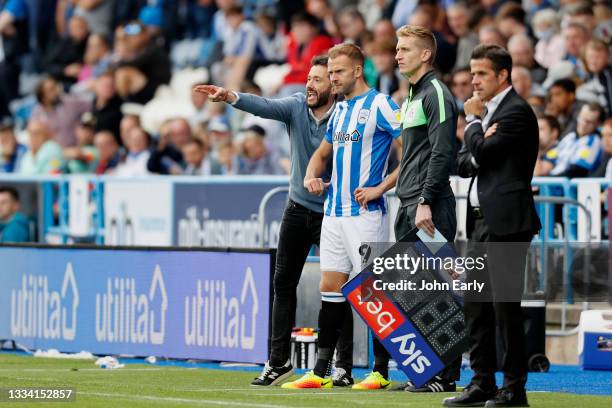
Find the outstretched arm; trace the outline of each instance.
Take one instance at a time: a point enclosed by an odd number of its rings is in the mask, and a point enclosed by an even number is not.
[[[292,114],[300,104],[305,102],[299,100],[299,95],[294,95],[289,97],[276,99],[266,98],[251,94],[241,93],[237,93],[224,88],[211,85],[198,85],[192,91],[202,93],[208,95],[211,100],[215,102],[225,102],[233,105],[238,109],[245,111],[264,118],[276,120],[288,123],[291,119]]]

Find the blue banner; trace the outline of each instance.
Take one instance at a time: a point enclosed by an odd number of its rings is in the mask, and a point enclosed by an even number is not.
[[[12,339],[32,349],[54,348],[67,352],[89,351],[95,354],[122,354],[262,363],[267,359],[269,326],[270,278],[273,261],[271,252],[217,252],[204,250],[182,251],[178,250],[42,248],[20,247],[0,247],[0,255],[3,265],[0,272],[0,338]]]
[[[174,185],[174,230],[175,244],[181,246],[259,247],[269,247],[273,248],[277,246],[282,214],[287,201],[287,192],[279,192],[270,199],[265,214],[263,234],[258,213],[260,203],[267,192],[277,187],[287,187],[287,182],[268,181],[264,182],[234,181],[230,183],[202,183],[198,184],[178,183]]]

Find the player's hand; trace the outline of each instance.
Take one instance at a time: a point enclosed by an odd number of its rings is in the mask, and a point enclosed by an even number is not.
[[[199,85],[193,88],[193,92],[202,93],[208,95],[213,102],[227,102],[232,103],[234,100],[233,93],[224,88],[211,85]]]
[[[360,187],[355,190],[354,195],[357,202],[360,206],[366,209],[367,203],[373,200],[377,199],[381,197],[383,193],[378,187]]]
[[[477,116],[481,118],[484,111],[485,104],[479,97],[475,95],[468,99],[464,104],[464,111],[466,115],[473,115]]]
[[[416,227],[417,227],[425,232],[433,238],[435,234],[435,227],[432,219],[432,215],[430,206],[425,204],[419,204],[417,207],[415,222]]]
[[[320,178],[311,178],[304,180],[304,187],[312,194],[320,196],[324,193],[330,184],[330,182],[325,182]]]
[[[487,139],[493,135],[494,133],[495,135],[498,125],[498,123],[496,123],[491,126],[490,125],[485,133],[484,138]]]

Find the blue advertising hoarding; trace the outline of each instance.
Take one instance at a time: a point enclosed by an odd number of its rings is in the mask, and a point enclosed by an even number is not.
[[[0,338],[11,339],[32,349],[55,348],[65,352],[89,351],[95,354],[121,354],[261,363],[267,359],[269,327],[270,281],[274,251],[252,251],[232,252],[201,249],[193,250],[99,249],[10,246],[0,246],[0,257],[4,266],[0,269]]]
[[[259,247],[277,247],[282,214],[287,201],[287,192],[282,192],[272,197],[267,207],[263,237],[260,230],[260,221],[258,217],[259,205],[266,193],[277,187],[286,187],[289,183],[284,179],[276,178],[260,179],[250,181],[243,177],[240,179],[223,183],[203,181],[197,184],[191,183],[174,183],[174,229],[175,245],[186,246]]]

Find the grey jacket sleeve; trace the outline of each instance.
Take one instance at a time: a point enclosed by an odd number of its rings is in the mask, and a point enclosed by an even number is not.
[[[291,122],[292,114],[297,111],[300,106],[305,103],[305,95],[298,93],[294,94],[288,97],[276,99],[261,97],[256,95],[244,93],[237,93],[239,99],[233,106],[239,109],[253,114],[262,118],[271,119],[287,123]]]

